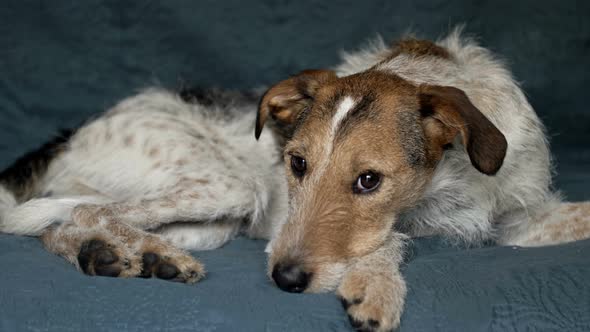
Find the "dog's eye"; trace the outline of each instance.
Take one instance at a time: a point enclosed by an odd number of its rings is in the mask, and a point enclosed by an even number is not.
[[[306,160],[300,157],[293,155],[291,157],[291,168],[295,176],[300,177],[301,177],[305,174],[307,167],[307,165]]]
[[[381,176],[375,172],[369,171],[368,172],[361,174],[357,179],[353,187],[353,192],[358,194],[362,194],[367,193],[373,191],[379,187],[381,180]]]

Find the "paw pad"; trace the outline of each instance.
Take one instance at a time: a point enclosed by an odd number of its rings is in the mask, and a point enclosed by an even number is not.
[[[356,331],[365,332],[370,332],[379,331],[380,324],[379,321],[373,319],[369,319],[366,321],[364,321],[357,319],[350,315],[348,315],[348,318],[351,325]]]
[[[143,262],[143,267],[139,277],[148,278],[155,276],[158,278],[168,280],[176,278],[180,274],[180,270],[174,265],[170,263],[166,262],[166,257],[161,257],[157,254],[150,252],[143,254],[142,258]]]
[[[79,253],[77,257],[79,265],[83,272],[89,275],[94,275],[116,277],[121,273],[122,269],[117,262],[119,261],[119,257],[111,247],[105,242],[101,240],[94,239],[82,243]]]

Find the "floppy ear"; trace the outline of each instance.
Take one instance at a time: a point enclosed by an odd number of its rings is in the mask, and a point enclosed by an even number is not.
[[[452,87],[428,85],[422,85],[417,88],[422,115],[425,135],[430,142],[432,149],[441,154],[445,146],[452,143],[455,137],[460,134],[463,142],[472,164],[479,171],[488,175],[493,175],[501,168],[507,149],[507,142],[504,136],[493,123],[484,116],[471,102],[467,96],[462,90]]]
[[[335,72],[328,70],[306,70],[295,76],[280,82],[273,86],[265,93],[260,102],[257,115],[255,134],[256,139],[259,138],[265,123],[269,115],[280,125],[287,126],[294,123],[299,113],[308,106],[321,83],[336,77]]]

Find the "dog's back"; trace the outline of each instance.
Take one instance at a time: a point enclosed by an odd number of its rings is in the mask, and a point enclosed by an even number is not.
[[[261,192],[279,176],[269,171],[275,167],[278,152],[270,135],[266,135],[262,144],[255,141],[251,135],[254,118],[255,96],[213,89],[205,90],[185,90],[178,95],[155,87],[123,100],[104,114],[73,131],[64,132],[38,149],[25,155],[0,174],[0,231],[15,234],[39,235],[49,226],[57,222],[69,220],[73,208],[79,204],[136,201],[156,197],[176,186],[188,176],[200,175],[204,180],[194,184],[229,198],[233,195],[249,197],[254,193]],[[260,216],[251,216],[257,220],[261,219],[269,198],[263,197],[255,210]],[[224,187],[229,182],[236,182],[231,191]],[[273,177],[263,178],[261,173],[272,173]],[[262,229],[263,236],[268,236],[268,230]],[[237,174],[248,174],[238,180]],[[232,176],[237,178],[230,181],[225,178]]]

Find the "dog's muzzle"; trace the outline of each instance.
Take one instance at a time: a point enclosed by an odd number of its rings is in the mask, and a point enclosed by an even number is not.
[[[304,291],[307,287],[311,278],[311,274],[304,271],[299,265],[293,264],[281,264],[279,263],[274,266],[272,274],[272,278],[280,289],[287,292],[300,293]]]

